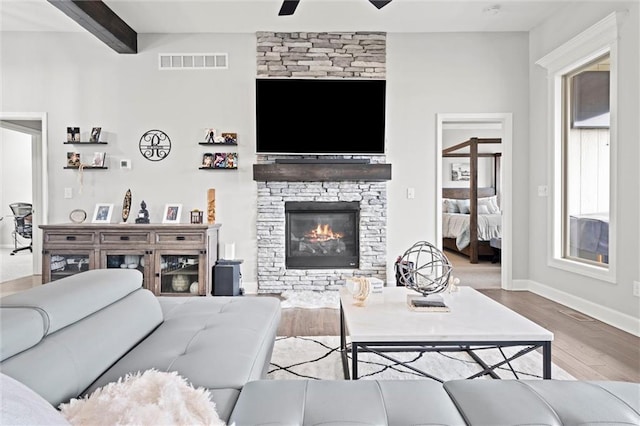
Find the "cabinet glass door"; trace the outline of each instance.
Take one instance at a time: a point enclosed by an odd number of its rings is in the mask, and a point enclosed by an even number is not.
[[[46,254],[48,260],[49,272],[49,281],[53,281],[88,270],[93,268],[93,252],[84,250],[73,251],[67,250],[53,251],[53,250]]]
[[[180,255],[170,254],[159,254],[160,269],[159,278],[159,294],[171,294],[196,295],[200,294],[200,283],[203,269],[202,258],[200,254],[184,254]]]
[[[111,249],[102,251],[102,267],[109,269],[135,269],[139,271],[143,274],[143,286],[146,288],[151,288],[148,284],[148,273],[150,261],[150,256],[138,250],[119,250]]]

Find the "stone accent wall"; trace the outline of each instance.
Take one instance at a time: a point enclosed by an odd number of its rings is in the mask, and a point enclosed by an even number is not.
[[[346,277],[361,276],[377,277],[386,282],[386,264],[387,193],[386,182],[359,182],[258,182],[257,242],[258,254],[258,293],[277,293],[287,290],[336,290],[345,283]],[[285,205],[286,201],[316,201],[321,202],[360,201],[360,269],[286,269],[285,264]]]
[[[386,32],[332,32],[328,33],[306,32],[283,33],[265,32],[257,32],[257,77],[346,78],[361,78],[384,79],[386,75]]]

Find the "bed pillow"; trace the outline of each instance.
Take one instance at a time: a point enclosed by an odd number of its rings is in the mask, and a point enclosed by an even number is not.
[[[479,198],[478,201],[478,206],[482,205],[486,205],[488,207],[490,214],[500,214],[500,210],[499,207],[497,203],[497,196],[490,196],[492,197],[487,197]]]
[[[458,206],[457,200],[451,199],[445,199],[446,209],[446,213],[460,213],[459,207]]]
[[[466,199],[459,199],[461,200],[457,200],[457,205],[459,209],[459,212],[463,214],[469,214],[470,212],[470,200]]]

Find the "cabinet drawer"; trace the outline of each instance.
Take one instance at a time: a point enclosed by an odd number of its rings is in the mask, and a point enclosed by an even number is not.
[[[197,243],[205,243],[205,233],[189,233],[171,232],[169,233],[156,233],[156,242],[166,244],[174,244]]]
[[[45,243],[60,244],[64,243],[81,244],[93,244],[95,233],[62,233],[48,232],[43,235],[45,235]]]
[[[101,243],[109,244],[112,243],[123,244],[146,243],[150,243],[151,241],[149,232],[138,232],[134,233],[128,232],[126,233],[100,233],[100,239]]]

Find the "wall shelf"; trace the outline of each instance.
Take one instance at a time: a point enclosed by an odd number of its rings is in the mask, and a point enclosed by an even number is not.
[[[104,166],[100,167],[92,166],[86,166],[82,168],[84,169],[82,170],[93,169],[108,169],[108,167]],[[78,166],[65,166],[64,169],[80,169],[80,167]]]
[[[218,143],[202,142],[197,143],[200,145],[207,146],[238,146],[238,143]]]
[[[67,141],[62,143],[65,145],[105,145],[109,143],[105,141],[103,142],[84,142],[80,141],[76,142],[69,142]]]
[[[236,170],[239,168],[237,167],[199,167],[200,170]]]

